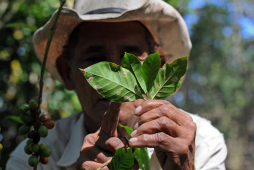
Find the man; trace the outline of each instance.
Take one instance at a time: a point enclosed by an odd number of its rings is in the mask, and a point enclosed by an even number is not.
[[[74,10],[65,8],[59,18],[58,25],[49,53],[47,67],[54,77],[61,81],[68,90],[75,90],[80,101],[83,111],[57,122],[56,127],[49,133],[48,137],[41,140],[52,150],[48,165],[38,165],[38,169],[96,169],[109,160],[118,148],[127,146],[122,137],[128,137],[125,131],[117,126],[118,122],[136,129],[129,140],[129,144],[134,147],[149,147],[150,163],[151,169],[179,169],[183,170],[202,169],[225,169],[224,163],[227,153],[223,137],[208,121],[195,115],[189,114],[175,107],[165,100],[139,100],[122,104],[111,103],[98,94],[87,82],[78,68],[84,68],[101,61],[108,61],[119,64],[125,52],[135,54],[142,63],[149,54],[159,51],[162,59],[162,65],[189,54],[191,45],[185,23],[177,11],[161,0],[124,0],[120,1],[112,0],[89,0],[83,1],[79,0],[75,4]],[[37,55],[42,60],[48,35],[53,23],[55,13],[48,23],[34,34],[34,44]],[[23,152],[24,140],[12,154],[7,166],[7,170],[16,169],[30,169],[27,164],[28,156]],[[136,161],[132,169],[139,169]]]

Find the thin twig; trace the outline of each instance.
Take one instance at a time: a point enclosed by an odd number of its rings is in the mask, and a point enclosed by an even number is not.
[[[43,84],[44,72],[46,64],[48,54],[51,42],[52,39],[56,29],[56,25],[61,11],[63,6],[66,1],[65,0],[61,0],[61,5],[58,10],[53,26],[50,31],[49,37],[47,43],[44,56],[43,63],[41,69],[41,74],[39,84],[40,86],[39,91],[39,95],[38,100],[39,108],[37,109],[40,109],[41,100],[42,96]]]
[[[101,165],[103,166],[101,166],[96,170],[101,170],[103,167],[108,166],[112,159],[113,158],[110,159],[106,162]]]
[[[34,127],[36,131],[38,130],[40,122],[39,123],[40,107],[42,100],[43,83],[44,73],[47,59],[50,46],[52,39],[56,29],[56,25],[61,12],[62,8],[66,1],[67,0],[60,0],[61,4],[59,8],[55,19],[53,25],[53,27],[51,28],[47,43],[46,47],[43,61],[41,69],[41,74],[39,84],[39,90],[38,103],[38,107],[36,112],[35,125]],[[34,170],[37,170],[37,166],[36,167],[35,165]]]

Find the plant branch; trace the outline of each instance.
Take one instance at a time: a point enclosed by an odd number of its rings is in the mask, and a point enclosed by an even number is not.
[[[39,95],[38,100],[39,108],[37,109],[40,109],[41,100],[42,96],[43,84],[44,73],[47,59],[48,54],[51,42],[56,29],[56,25],[61,11],[63,6],[66,1],[65,0],[61,0],[61,4],[58,10],[53,26],[50,31],[49,37],[47,43],[44,56],[43,63],[41,69],[41,74],[39,84],[40,86],[39,91]]]
[[[53,27],[51,28],[47,43],[46,47],[43,61],[41,69],[41,74],[39,84],[39,89],[38,104],[38,108],[36,110],[36,114],[34,127],[37,132],[39,127],[40,123],[39,120],[40,111],[40,107],[42,100],[42,96],[43,86],[44,82],[43,82],[45,67],[46,67],[46,63],[50,46],[52,39],[56,29],[56,25],[60,15],[62,8],[66,1],[67,0],[60,0],[61,4],[59,8],[53,24]],[[37,166],[35,166],[33,170],[37,170]]]

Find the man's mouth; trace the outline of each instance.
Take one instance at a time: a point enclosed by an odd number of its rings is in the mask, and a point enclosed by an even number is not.
[[[109,103],[111,101],[105,98],[102,98],[98,100],[98,102]]]

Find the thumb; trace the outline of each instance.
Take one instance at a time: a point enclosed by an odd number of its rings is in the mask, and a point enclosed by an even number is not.
[[[119,120],[119,115],[120,111],[121,103],[117,103],[111,102],[111,103],[106,113],[103,118],[103,121],[101,129],[103,131],[110,136],[118,137],[117,136],[117,128]]]

